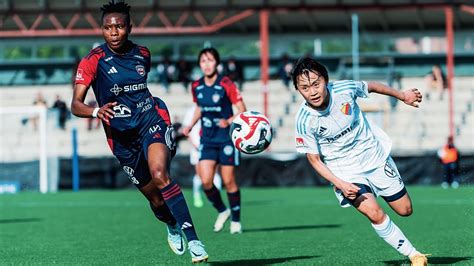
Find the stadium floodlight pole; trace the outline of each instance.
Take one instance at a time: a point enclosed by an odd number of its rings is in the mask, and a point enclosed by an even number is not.
[[[449,128],[450,136],[454,139],[454,123],[453,90],[454,64],[454,41],[453,18],[453,12],[452,7],[445,7],[444,12],[445,12],[446,28],[446,32],[447,52],[446,56],[447,64],[447,81],[449,97]]]
[[[269,10],[260,10],[260,48],[261,74],[261,78],[263,85],[262,92],[263,90],[263,102],[264,106],[263,107],[265,116],[269,117],[268,110],[268,83],[269,75],[268,77],[269,61]]]
[[[351,15],[352,27],[352,58],[353,78],[354,80],[358,80],[360,79],[359,68],[359,21],[358,16],[355,12]]]

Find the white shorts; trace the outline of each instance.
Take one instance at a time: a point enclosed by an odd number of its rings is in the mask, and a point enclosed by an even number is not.
[[[380,196],[389,202],[397,200],[406,194],[406,190],[404,184],[396,166],[390,155],[387,159],[385,164],[373,170],[365,172],[365,173],[341,176],[337,176],[347,182],[349,182],[358,185],[361,189],[358,194],[371,193],[376,197]],[[352,201],[344,197],[342,191],[335,189],[335,193],[340,203],[341,207],[348,207],[352,205]]]
[[[199,150],[193,147],[190,151],[190,164],[194,166],[195,164],[196,166],[199,161],[200,155],[200,154]]]

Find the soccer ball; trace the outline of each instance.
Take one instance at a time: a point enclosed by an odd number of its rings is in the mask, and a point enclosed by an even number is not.
[[[272,128],[268,119],[265,115],[255,111],[246,111],[235,117],[230,126],[230,137],[235,147],[242,152],[248,154],[256,154],[265,150],[270,144],[272,140]]]

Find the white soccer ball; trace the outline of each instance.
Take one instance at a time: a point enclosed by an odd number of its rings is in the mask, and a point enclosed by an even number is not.
[[[242,152],[248,154],[256,154],[265,150],[270,144],[272,140],[272,128],[268,118],[264,115],[255,111],[246,111],[235,117],[230,126],[230,137],[235,147]]]

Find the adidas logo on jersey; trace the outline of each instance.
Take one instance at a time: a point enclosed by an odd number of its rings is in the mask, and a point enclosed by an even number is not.
[[[328,128],[322,126],[319,128],[318,135],[322,135],[327,129]]]
[[[193,227],[192,224],[191,224],[187,222],[185,222],[181,227],[182,231],[184,229]]]
[[[110,70],[106,73],[111,74],[118,73],[118,72],[114,66],[113,65],[111,69],[110,67]]]

